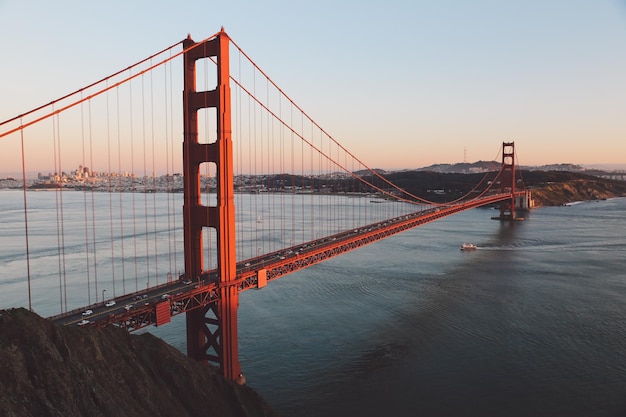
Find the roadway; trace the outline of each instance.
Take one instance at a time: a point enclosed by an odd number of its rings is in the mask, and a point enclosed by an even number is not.
[[[115,298],[115,305],[106,306],[104,301],[58,315],[49,318],[57,323],[65,325],[95,326],[114,325],[131,331],[154,324],[160,325],[169,322],[171,316],[195,309],[219,300],[221,287],[236,286],[240,292],[252,288],[260,288],[270,281],[368,244],[407,230],[465,210],[501,201],[511,197],[511,194],[497,194],[446,207],[431,208],[350,230],[283,249],[237,263],[237,274],[234,280],[227,282],[219,282],[217,270],[209,271],[193,279],[182,276],[172,281],[140,291]],[[92,311],[88,314],[84,314],[88,310]]]

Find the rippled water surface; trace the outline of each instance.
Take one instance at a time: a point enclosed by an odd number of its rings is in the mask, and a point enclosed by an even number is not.
[[[535,210],[525,222],[504,225],[490,219],[490,210],[476,210],[402,234],[277,283],[276,288],[251,294],[242,302],[241,346],[243,362],[251,384],[288,416],[379,415],[412,416],[416,415],[605,416],[626,415],[626,202],[622,199]],[[457,250],[462,241],[471,241],[481,248],[468,254]]]
[[[265,289],[242,292],[239,313],[239,354],[248,383],[286,416],[626,416],[626,198],[612,200],[533,210],[525,222],[503,223],[489,219],[495,212],[489,209],[476,209],[415,229],[270,283]],[[184,318],[179,316],[168,326],[149,329],[184,352]],[[462,242],[473,242],[480,248],[470,253],[458,250]],[[13,286],[3,278],[0,289]]]
[[[561,207],[536,209],[525,222],[507,223],[491,220],[492,210],[478,209],[418,228],[285,278],[261,290],[242,293],[240,309],[240,356],[249,384],[286,416],[626,416],[626,198]],[[476,252],[460,252],[459,245],[467,240],[480,246]],[[172,334],[170,340],[184,350],[184,340]]]

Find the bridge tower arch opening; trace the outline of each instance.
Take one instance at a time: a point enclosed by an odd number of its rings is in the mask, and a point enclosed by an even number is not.
[[[184,126],[183,151],[184,191],[184,243],[185,277],[197,281],[204,273],[204,246],[202,230],[206,227],[215,229],[217,260],[219,301],[186,312],[187,340],[187,355],[199,361],[216,365],[224,376],[240,383],[243,377],[238,357],[237,324],[238,290],[234,282],[236,275],[235,223],[233,167],[233,150],[231,134],[231,112],[229,74],[229,37],[223,30],[213,38],[197,43],[189,37],[183,42],[184,54],[183,62],[184,68],[183,110]],[[200,163],[215,163],[217,184],[215,206],[205,206],[201,204]],[[196,91],[196,64],[198,60],[207,58],[215,60],[217,67],[217,87],[210,91]],[[211,108],[216,109],[216,141],[209,143],[199,143],[198,110]]]

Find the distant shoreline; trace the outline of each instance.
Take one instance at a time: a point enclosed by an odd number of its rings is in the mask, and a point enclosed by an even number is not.
[[[535,207],[548,206],[560,206],[580,201],[592,201],[618,197],[626,197],[626,181],[567,171],[524,171],[522,175],[525,186],[532,191]],[[282,183],[299,185],[284,186],[276,185],[281,175],[256,177],[248,176],[239,176],[235,178],[235,192],[241,194],[274,194],[289,193],[317,195],[344,195],[374,198],[380,195],[372,190],[352,189],[347,185],[351,178],[315,178],[299,177]],[[451,174],[417,171],[413,172],[395,173],[386,175],[390,180],[410,193],[424,199],[444,204],[466,194],[476,182],[482,178],[483,174]],[[60,188],[57,183],[34,180],[27,180],[27,191],[32,192],[57,190],[126,193],[183,193],[182,176],[170,177],[117,178],[114,180],[102,179],[90,184],[78,181],[63,182]],[[23,183],[21,179],[0,179],[0,190],[23,190]],[[454,193],[432,194],[432,190],[447,190],[454,189]],[[203,190],[215,191],[214,184],[203,184]]]

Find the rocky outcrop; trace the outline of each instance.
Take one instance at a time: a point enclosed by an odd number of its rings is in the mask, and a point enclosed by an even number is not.
[[[533,190],[533,198],[537,206],[549,206],[562,205],[577,201],[585,201],[602,200],[610,198],[626,196],[626,186],[622,187],[609,186],[605,183],[593,181],[578,180],[580,181],[571,181],[564,183],[552,184],[548,184]]]
[[[58,326],[24,309],[0,310],[0,415],[7,417],[33,417],[60,416],[67,417],[92,416],[113,417],[128,416],[225,417],[278,416],[258,394],[248,387],[238,385],[222,377],[212,368],[191,360],[161,340],[149,334],[131,335],[120,329],[110,327],[101,329]]]
[[[546,172],[538,171],[532,172],[524,172],[524,178],[525,184],[531,188],[536,207],[537,206],[556,206],[578,201],[591,201],[626,196],[626,182],[601,178],[593,176],[576,173],[553,171]]]

